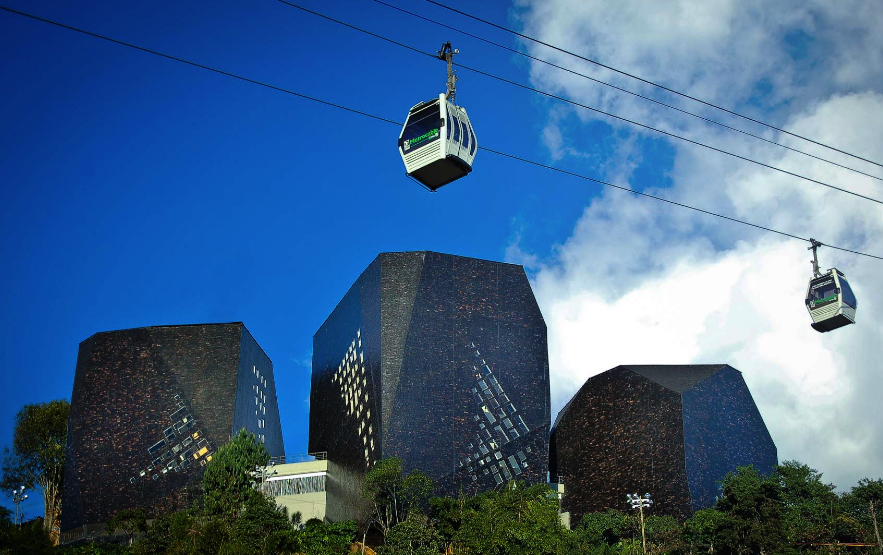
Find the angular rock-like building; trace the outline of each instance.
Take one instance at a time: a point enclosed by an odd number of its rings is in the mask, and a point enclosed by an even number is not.
[[[552,429],[550,444],[550,479],[566,484],[562,507],[571,513],[572,522],[578,523],[584,514],[610,509],[629,510],[626,493],[652,493],[653,513],[685,518],[700,509],[712,506],[719,491],[717,482],[739,466],[753,465],[760,473],[769,474],[777,463],[776,448],[740,372],[725,364],[712,365],[637,365],[619,366],[589,379],[560,412]]]
[[[364,271],[314,336],[309,439],[310,452],[327,451],[329,460],[362,474],[380,458],[395,457],[402,459],[405,472],[418,468],[436,480],[442,493],[485,491],[513,478],[533,483],[546,482],[550,412],[546,327],[522,266],[423,251],[380,254]]]
[[[61,517],[62,542],[99,529],[118,509],[143,508],[150,519],[161,511],[187,508],[199,488],[204,467],[214,452],[242,427],[253,432],[266,446],[272,457],[284,455],[272,363],[242,323],[160,326],[97,333],[80,344],[68,426]]]

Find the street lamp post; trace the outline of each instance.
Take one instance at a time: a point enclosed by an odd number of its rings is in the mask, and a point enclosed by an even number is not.
[[[640,515],[640,519],[642,536],[642,546],[644,555],[646,555],[646,543],[643,510],[645,507],[649,508],[653,503],[648,492],[642,497],[635,493],[633,494],[627,494],[627,500],[633,509],[637,509]]]
[[[28,495],[23,493],[25,489],[24,484],[19,488],[13,490],[13,495],[14,503],[16,507],[15,519],[15,523],[20,527],[23,515],[20,509],[20,503],[28,498]]]

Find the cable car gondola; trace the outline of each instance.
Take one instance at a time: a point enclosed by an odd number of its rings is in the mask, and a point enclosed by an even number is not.
[[[835,268],[831,268],[825,273],[819,272],[816,250],[822,243],[810,238],[812,246],[808,249],[813,251],[813,277],[809,283],[805,303],[813,322],[811,326],[817,331],[824,333],[847,325],[854,324],[857,304],[855,296],[844,274]]]
[[[465,109],[455,104],[455,86],[457,78],[452,69],[452,58],[459,50],[453,50],[449,41],[443,45],[438,57],[448,62],[447,92],[431,100],[419,103],[411,108],[398,140],[398,147],[408,175],[433,192],[444,185],[468,175],[472,170],[472,165],[477,149],[477,140]]]

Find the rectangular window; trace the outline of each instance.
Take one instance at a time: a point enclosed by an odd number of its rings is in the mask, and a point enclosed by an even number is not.
[[[485,417],[488,419],[489,423],[493,424],[496,420],[495,416],[491,413],[490,409],[485,405],[481,407]]]

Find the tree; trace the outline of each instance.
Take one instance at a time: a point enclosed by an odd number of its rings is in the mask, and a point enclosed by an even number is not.
[[[46,403],[25,405],[16,415],[12,449],[6,448],[4,453],[2,486],[8,490],[23,485],[28,489],[37,489],[42,493],[44,504],[44,526],[56,544],[58,537],[58,524],[61,511],[62,481],[68,420],[70,405],[68,401],[62,399]]]
[[[380,555],[437,555],[443,551],[445,547],[443,539],[439,533],[432,525],[427,517],[417,512],[412,512],[404,521],[394,525],[387,535],[383,546],[379,551]]]
[[[232,525],[231,538],[233,542],[248,546],[256,553],[263,551],[273,553],[277,553],[265,545],[270,536],[273,536],[272,543],[287,545],[291,543],[294,531],[286,510],[279,508],[274,501],[261,494],[251,496],[245,501],[244,508]],[[283,532],[290,535],[282,536]]]
[[[722,529],[733,527],[727,522],[730,517],[712,508],[706,508],[697,512],[685,522],[682,538],[688,553],[691,554],[700,552],[712,554],[720,547],[716,544],[718,535]]]
[[[115,513],[106,523],[105,530],[108,535],[111,535],[118,529],[122,530],[128,538],[128,544],[132,545],[136,537],[146,532],[147,525],[145,513],[143,509],[123,509]]]
[[[300,548],[303,553],[311,555],[340,555],[349,552],[350,546],[355,538],[358,527],[355,521],[346,521],[329,524],[324,524],[317,519],[309,519],[299,534],[301,544]]]
[[[834,539],[833,522],[840,512],[840,504],[838,496],[834,493],[835,485],[822,483],[820,472],[796,461],[787,461],[775,468],[775,475],[778,479],[781,491],[781,499],[784,507],[783,526],[790,543],[831,543]]]
[[[406,476],[403,476],[402,461],[396,457],[379,460],[365,476],[362,496],[370,502],[372,521],[376,523],[385,537],[394,525],[404,521],[411,509],[421,507],[426,504],[435,487],[432,479],[416,469]]]
[[[258,442],[254,434],[243,429],[229,442],[218,449],[207,466],[202,481],[203,485],[205,513],[210,516],[218,516],[222,515],[237,518],[248,500],[254,495],[263,495],[254,488],[255,482],[254,471],[256,467],[266,465],[269,461],[269,455],[262,443]]]
[[[453,541],[456,552],[487,555],[508,555],[512,553],[529,553],[533,555],[560,555],[573,553],[576,549],[573,536],[562,526],[558,512],[558,500],[556,495],[545,483],[528,487],[512,482],[501,491],[486,492],[477,497],[475,505],[469,509]]]
[[[782,500],[781,486],[777,476],[762,477],[752,466],[738,468],[736,472],[727,474],[722,483],[723,496],[717,501],[715,508],[724,513],[728,518],[721,521],[717,533],[717,543],[721,552],[741,554],[750,553],[774,553],[782,551],[782,546],[787,544],[783,523],[784,508]]]
[[[883,480],[871,480],[863,477],[849,493],[844,496],[844,504],[852,517],[862,524],[866,528],[865,541],[876,541],[881,555],[883,555],[883,542],[881,542],[881,509],[883,509]]]
[[[628,516],[614,509],[610,509],[604,513],[588,513],[584,515],[575,530],[580,543],[587,547],[613,546],[619,543],[621,539],[628,536]]]

